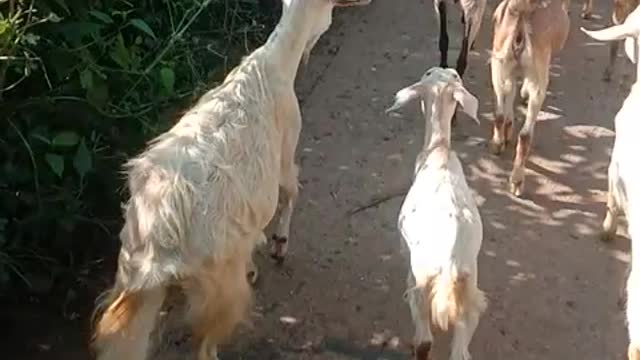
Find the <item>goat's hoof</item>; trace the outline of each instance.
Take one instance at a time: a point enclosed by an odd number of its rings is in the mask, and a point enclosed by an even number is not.
[[[585,11],[581,12],[581,18],[585,20],[590,20],[592,17],[592,13],[589,11]]]
[[[610,242],[615,238],[616,232],[615,230],[609,229],[603,229],[600,234],[600,240],[603,242]]]
[[[247,278],[248,282],[252,285],[255,285],[258,279],[258,273],[257,269],[252,269],[247,272]]]
[[[271,258],[275,260],[278,265],[283,264],[286,252],[286,248],[288,240],[287,237],[281,236],[274,234],[271,239],[273,244],[271,254]]]
[[[417,360],[428,360],[432,344],[428,341],[424,342],[422,342],[415,348],[414,355],[414,359]]]
[[[500,155],[505,149],[506,145],[503,141],[503,143],[498,143],[491,141],[489,143],[489,151],[494,155]]]
[[[511,181],[510,184],[510,191],[513,195],[517,197],[521,197],[524,193],[524,182],[525,181],[522,180],[518,181]]]

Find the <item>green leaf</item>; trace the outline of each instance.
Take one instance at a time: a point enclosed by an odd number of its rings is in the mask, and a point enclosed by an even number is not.
[[[68,147],[75,146],[80,140],[78,135],[74,132],[68,131],[64,131],[59,133],[53,138],[52,143],[55,146],[59,146]]]
[[[154,33],[147,23],[143,21],[144,20],[138,18],[130,19],[130,23],[135,27],[142,31],[153,38],[156,39],[156,37]]]
[[[93,72],[89,69],[84,69],[80,74],[80,82],[83,89],[87,90],[93,87]]]
[[[68,6],[67,5],[64,0],[55,0],[53,1],[59,5],[59,6],[65,10],[68,15],[72,14],[71,13]]]
[[[131,61],[131,56],[125,44],[124,38],[120,32],[116,37],[115,42],[112,49],[110,53],[110,57],[119,65],[124,69],[129,69]]]
[[[104,80],[98,76],[93,78],[94,83],[92,87],[88,89],[86,96],[88,101],[93,105],[99,108],[104,107],[107,103],[109,99],[109,89],[105,80]]]
[[[73,161],[73,165],[77,172],[82,179],[92,168],[92,158],[90,153],[86,145],[84,137],[82,138],[78,147],[75,155]]]
[[[160,71],[160,77],[161,83],[164,89],[166,90],[167,94],[173,94],[174,90],[175,80],[175,74],[172,68],[168,67],[163,67]]]
[[[88,12],[96,18],[106,24],[111,24],[113,23],[113,19],[108,15],[105,13],[96,10],[92,10]]]
[[[53,172],[60,178],[62,178],[62,175],[64,171],[64,159],[62,156],[55,154],[51,153],[47,153],[45,156],[46,161],[50,167]]]

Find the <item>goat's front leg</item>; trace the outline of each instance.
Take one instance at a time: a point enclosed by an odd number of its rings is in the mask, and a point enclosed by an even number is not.
[[[298,195],[298,167],[295,162],[295,154],[298,142],[301,125],[301,115],[296,96],[292,94],[286,102],[286,107],[281,115],[284,116],[282,121],[284,134],[282,147],[280,181],[281,198],[283,206],[280,215],[276,232],[272,237],[272,243],[271,256],[279,263],[283,263],[288,247],[288,243],[290,239],[290,228],[291,220]]]
[[[463,16],[462,14],[461,21],[463,28],[463,36],[462,40],[461,49],[457,60],[456,69],[460,77],[462,78],[466,70],[467,64],[467,60],[468,56],[471,26],[473,24],[467,24],[467,21],[472,21],[466,19],[464,14]]]
[[[620,41],[611,41],[609,45],[609,60],[603,74],[603,80],[607,82],[611,81],[615,68]]]
[[[517,142],[516,151],[513,168],[510,179],[510,189],[511,193],[518,197],[522,196],[524,191],[526,164],[529,156],[538,114],[545,99],[548,82],[548,62],[544,62],[545,66],[539,64],[536,74],[527,74],[524,76],[535,76],[535,78],[531,78],[526,82],[529,86],[528,92],[529,97],[527,113],[525,122],[519,133]]]
[[[250,284],[254,285],[256,283],[259,276],[259,271],[257,266],[254,261],[253,256],[255,251],[252,251],[252,255],[249,259],[247,266],[247,278]],[[261,231],[257,240],[256,239],[255,245],[262,245],[266,243],[266,238],[265,233]]]
[[[619,211],[619,205],[616,198],[616,185],[618,181],[618,174],[614,163],[609,165],[608,178],[608,186],[606,206],[606,214],[602,226],[602,230],[601,239],[604,241],[609,241],[614,238],[617,230],[617,223]]]
[[[411,270],[409,270],[407,281],[407,287],[406,300],[408,301],[415,330],[414,345],[414,354],[415,360],[428,360],[433,340],[433,336],[430,327],[431,322],[430,315],[430,307],[428,303],[428,297],[424,288],[415,288],[416,284],[415,279]]]
[[[592,0],[584,0],[582,9],[581,13],[581,17],[584,19],[590,19],[592,16]],[[570,0],[566,0],[568,6],[569,4],[570,4]],[[567,6],[567,11],[568,9],[568,7]]]
[[[511,141],[514,116],[515,84],[515,80],[513,77],[513,66],[504,62],[492,58],[491,62],[492,82],[496,103],[495,118],[492,124],[492,136],[489,145],[489,150],[494,154],[499,154],[505,150],[507,142]]]
[[[444,68],[448,68],[448,57],[449,39],[447,29],[447,9],[446,0],[437,0],[437,9],[439,16],[439,49],[441,58],[440,61],[440,67]]]

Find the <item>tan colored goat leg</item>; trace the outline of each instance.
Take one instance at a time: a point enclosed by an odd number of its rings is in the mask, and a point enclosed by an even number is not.
[[[284,135],[283,139],[281,159],[280,187],[283,206],[279,216],[276,232],[272,237],[272,243],[271,256],[280,263],[283,261],[288,249],[288,245],[290,238],[290,232],[291,220],[296,202],[298,197],[298,167],[295,163],[295,154],[298,142],[301,125],[301,114],[295,94],[292,93],[282,101],[282,108],[278,116],[280,117]]]

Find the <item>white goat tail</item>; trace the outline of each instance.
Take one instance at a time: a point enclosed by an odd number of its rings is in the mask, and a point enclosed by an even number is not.
[[[444,269],[430,280],[430,300],[432,319],[433,323],[444,331],[447,331],[449,324],[457,322],[468,313],[473,313],[480,314],[486,309],[487,305],[485,294],[470,280],[470,273],[467,271],[459,271],[454,265],[448,269]]]

